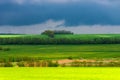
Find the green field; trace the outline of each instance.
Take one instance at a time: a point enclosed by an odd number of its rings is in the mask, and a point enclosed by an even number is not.
[[[110,38],[114,37],[112,38],[116,37],[120,37],[120,34],[75,34],[73,35],[69,34],[71,35],[65,34],[63,35],[55,35],[55,38],[76,38],[74,39],[81,38],[86,39],[93,38],[97,38],[101,37],[106,38]],[[0,35],[0,38],[5,38],[9,37],[7,38],[16,37],[26,37],[39,38],[47,38],[47,36],[45,35],[35,35],[31,34],[30,36],[30,34],[28,35],[22,34],[24,35],[20,34],[22,35],[18,34],[16,35]]]
[[[120,80],[120,68],[0,68],[0,80]]]
[[[80,34],[68,35],[63,34],[65,35],[55,35],[54,37],[50,37],[46,35],[0,35],[0,66],[3,67],[12,67],[10,66],[17,67],[15,66],[24,67],[22,66],[29,67],[27,66],[35,67],[37,66],[42,67],[40,66],[44,67],[48,66],[51,67],[51,65],[55,67],[58,66],[66,67],[70,66],[75,67],[84,66],[85,67],[91,66],[91,67],[95,66],[103,67],[107,66],[112,67],[116,67],[120,66],[119,64],[120,60],[120,35],[118,34]],[[72,58],[72,62],[70,61]],[[56,63],[53,62],[57,61],[56,62]],[[76,61],[77,59],[77,63]]]
[[[97,60],[107,60],[105,61],[112,60],[119,61],[120,59],[120,44],[92,44],[70,45],[17,45],[13,44],[15,45],[0,45],[0,46],[2,49],[0,51],[0,64],[4,63],[4,59],[6,64],[7,62],[16,61],[11,63],[14,65],[14,68],[0,68],[0,80],[120,80],[120,69],[119,67],[115,68],[103,67],[86,67],[88,68],[81,67],[77,68],[73,67],[73,68],[67,67],[61,68],[63,67],[59,66],[56,68],[38,68],[40,67],[34,68],[17,68],[20,67],[16,65],[17,60],[18,61],[22,61],[27,62],[22,59],[25,59],[30,58],[34,59],[51,60],[51,61],[58,60],[67,59],[72,58],[73,60],[78,59],[85,59]],[[119,34],[99,34],[89,35],[85,34],[83,35],[55,35],[55,38],[59,39],[60,38],[81,39],[85,39],[102,38],[100,37],[109,38],[119,38],[120,36]],[[19,37],[40,38],[48,38],[48,36],[42,35],[0,35],[0,38],[10,38]],[[5,49],[9,48],[8,49],[10,50],[3,50]],[[33,61],[34,64],[34,60]]]
[[[119,60],[120,56],[120,44],[101,44],[97,45],[1,45],[1,47],[6,48],[10,48],[10,50],[8,51],[4,51],[0,50],[0,58],[17,57],[15,58],[20,57],[37,57],[43,59],[64,59],[69,57],[81,59],[81,58],[90,59],[96,59],[111,58],[118,58]]]

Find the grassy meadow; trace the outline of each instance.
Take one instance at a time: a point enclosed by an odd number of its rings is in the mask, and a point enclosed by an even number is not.
[[[8,51],[4,51],[0,50],[0,58],[4,58],[15,57],[13,58],[22,57],[34,57],[38,58],[36,57],[43,59],[63,59],[71,57],[71,58],[76,59],[76,58],[79,59],[85,58],[86,59],[96,59],[113,58],[120,58],[120,44],[100,44],[96,45],[1,45],[1,47],[6,48],[10,48],[10,50]]]
[[[18,35],[13,34],[15,35],[0,35],[0,41],[1,43],[5,43],[7,45],[0,45],[0,60],[1,66],[5,66],[4,62],[11,66],[9,62],[15,62],[28,61],[32,61],[32,62],[29,62],[30,65],[34,66],[35,63],[40,65],[41,63],[36,62],[34,62],[34,61],[43,60],[48,60],[52,61],[57,60],[58,63],[58,60],[68,59],[71,60],[77,60],[75,59],[83,60],[87,59],[88,61],[87,62],[85,61],[82,63],[76,62],[72,62],[73,66],[77,66],[75,64],[81,65],[81,64],[85,66],[91,64],[95,65],[93,66],[99,66],[96,64],[99,64],[103,66],[105,66],[104,64],[109,61],[110,64],[105,65],[108,66],[119,66],[120,59],[120,44],[108,44],[107,41],[108,39],[110,42],[111,43],[119,43],[120,35],[118,34],[75,34],[59,35],[55,35],[54,38],[51,38],[46,35],[22,35],[16,34]],[[89,60],[101,60],[96,62],[95,61],[89,62],[88,62]],[[45,67],[46,62],[49,63],[51,64],[51,62],[45,61],[45,62],[41,62],[45,64],[44,65]],[[21,67],[21,64],[24,65],[26,64],[23,62],[24,63],[19,63]],[[90,43],[94,43],[95,41],[95,45]],[[102,44],[96,44],[100,42]],[[39,45],[41,44],[46,44],[44,45]],[[86,41],[84,42],[84,39]],[[51,44],[52,42],[52,45],[49,45]],[[76,43],[73,42],[78,42]],[[69,65],[68,63],[67,66]],[[39,39],[40,37],[40,41]],[[86,62],[85,64],[84,63],[85,62]],[[50,41],[50,44],[49,43]],[[26,45],[27,44],[29,45]],[[101,61],[103,62],[100,62]]]
[[[105,67],[119,67],[120,65],[120,44],[100,44],[96,45],[2,45],[0,46],[4,49],[2,50],[0,50],[0,63],[4,65],[0,65],[2,68],[3,66],[10,67],[15,67],[19,65],[19,66],[26,67],[54,67],[52,66],[56,67],[60,66],[69,67],[67,66],[76,67],[82,66],[85,67],[94,67],[98,66]],[[55,64],[48,61],[56,61]],[[61,65],[61,59],[66,61],[62,61],[63,62]],[[8,62],[14,62],[12,65]],[[15,62],[18,62],[18,65],[17,63],[14,65]],[[9,50],[3,50],[6,49],[9,48]],[[78,61],[76,63],[76,60],[80,60]],[[81,63],[81,60],[85,60],[83,61]],[[3,64],[4,62],[8,64]],[[67,59],[67,61],[65,60]],[[72,63],[71,61],[72,59]],[[70,64],[68,64],[69,62]],[[39,61],[41,62],[38,62]],[[37,64],[39,65],[36,65]]]

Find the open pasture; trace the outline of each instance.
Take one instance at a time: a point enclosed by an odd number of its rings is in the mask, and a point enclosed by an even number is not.
[[[42,59],[66,59],[70,58],[77,59],[75,58],[80,59],[97,59],[112,58],[110,59],[114,58],[118,58],[119,60],[120,56],[120,44],[97,44],[99,45],[95,44],[97,45],[2,45],[0,46],[4,48],[8,48],[11,49],[7,51],[1,50],[0,51],[0,58],[7,58],[14,57],[12,58],[27,57],[32,57],[32,58],[34,57]]]

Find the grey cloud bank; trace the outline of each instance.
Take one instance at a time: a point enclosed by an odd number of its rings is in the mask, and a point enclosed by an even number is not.
[[[25,26],[21,26],[17,27],[13,26],[1,26],[0,29],[0,33],[11,33],[26,34],[39,34],[45,30],[68,30],[74,32],[76,34],[116,34],[120,33],[120,26],[112,26],[106,25],[108,26],[100,25],[94,25],[90,26],[86,25],[72,26],[67,26],[63,25],[65,24],[65,21],[64,20],[60,21],[57,21],[49,20],[45,22],[41,24],[40,24]]]

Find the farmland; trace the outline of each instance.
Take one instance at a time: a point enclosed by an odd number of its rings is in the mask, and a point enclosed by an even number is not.
[[[93,66],[97,66],[97,64],[100,64],[100,66],[115,66],[115,67],[120,66],[119,64],[120,60],[120,44],[100,44],[96,45],[2,45],[0,46],[4,49],[2,50],[0,50],[0,61],[1,63],[6,62],[14,62],[29,61],[31,61],[26,64],[30,63],[30,65],[33,61],[33,65],[32,65],[34,68],[34,61],[36,64],[36,61],[44,60],[44,63],[46,63],[46,60],[61,62],[58,60],[63,60],[68,59],[68,60],[64,62],[66,62],[72,59],[73,60],[88,60],[86,61],[81,61],[83,62],[87,62],[85,64],[89,63],[90,60],[91,62],[91,59],[94,63],[90,63],[91,66],[93,64],[95,65]],[[102,65],[101,64],[100,62],[96,64],[96,63],[96,59],[98,61],[107,62],[110,60],[110,64]],[[111,63],[112,60],[112,62],[117,61],[117,63]],[[82,63],[82,65],[85,66],[89,66],[89,65],[85,65]],[[9,50],[3,50],[7,48],[9,48]],[[81,63],[74,63],[77,64],[81,64]],[[24,64],[25,67],[25,63],[21,63]],[[60,66],[62,66],[61,63]],[[45,66],[47,65],[42,65]],[[95,61],[93,61],[94,59]],[[79,66],[81,65],[77,65]]]
[[[120,80],[120,75],[119,77],[120,72],[120,68],[111,68],[107,67],[109,68],[0,68],[0,80]]]
[[[10,50],[8,51],[2,51],[1,49],[0,54],[0,58],[15,57],[38,57],[42,59],[64,59],[69,57],[76,58],[81,59],[79,58],[92,59],[96,59],[111,58],[120,58],[120,44],[102,44],[104,45],[99,44],[97,45],[1,45],[1,47],[6,48],[10,48]]]
[[[119,42],[120,36],[119,34],[83,34],[79,35],[78,34],[74,35],[55,35],[54,39],[57,40],[63,41],[63,43],[58,44],[54,44],[54,40],[45,35],[0,35],[1,44],[0,47],[0,67],[15,67],[13,68],[0,68],[0,80],[114,80],[112,79],[119,80],[120,78],[119,76],[120,72],[120,46]],[[78,43],[71,44],[69,43],[65,44],[64,39],[68,41],[72,40],[71,42],[82,40],[88,42],[87,44],[82,43],[76,44]],[[92,41],[93,42],[99,39],[100,38],[100,43],[89,44],[88,43]],[[105,38],[105,41],[111,41],[113,42],[109,44],[105,42],[101,43]],[[40,67],[53,67],[51,68],[38,68]],[[46,42],[50,41],[53,40],[52,44]],[[113,44],[115,40],[118,43]],[[29,68],[31,67],[37,67],[35,68]],[[45,42],[40,42],[44,40]],[[18,68],[21,67],[23,68]],[[53,68],[56,67],[58,68]],[[74,68],[77,67],[79,68]],[[113,68],[108,68],[111,67]]]
[[[52,38],[46,35],[1,35],[0,38],[0,61],[1,65],[0,66],[13,66],[14,63],[14,66],[24,66],[29,67],[28,64],[31,66],[41,66],[42,63],[42,66],[108,66],[112,66],[116,67],[120,66],[119,64],[120,60],[120,43],[119,45],[120,39],[120,35],[118,34],[76,34],[72,35],[67,34],[69,35],[56,35]],[[66,63],[63,62],[71,62],[70,64]],[[62,63],[64,64],[61,65],[61,62],[61,61],[63,61]],[[56,62],[55,64],[52,62]],[[42,62],[38,62],[41,61],[42,59]],[[19,62],[17,63],[14,62]],[[38,65],[35,64],[40,64]],[[82,59],[82,63],[81,61]]]

